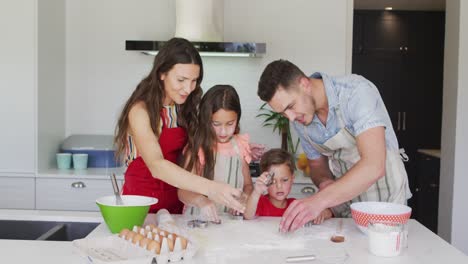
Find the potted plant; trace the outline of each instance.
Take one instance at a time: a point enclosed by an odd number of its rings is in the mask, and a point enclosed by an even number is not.
[[[281,148],[295,155],[297,151],[299,143],[299,137],[296,142],[293,142],[290,129],[289,121],[286,117],[267,108],[267,104],[265,102],[259,109],[260,113],[255,117],[264,118],[262,125],[265,127],[272,127],[274,133],[277,129],[281,137]]]

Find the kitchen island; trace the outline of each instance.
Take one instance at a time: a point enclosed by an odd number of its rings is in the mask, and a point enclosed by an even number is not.
[[[468,257],[414,220],[409,220],[408,248],[404,249],[401,256],[390,258],[377,257],[370,254],[367,248],[367,237],[358,230],[352,219],[344,219],[343,231],[346,238],[344,243],[334,243],[329,240],[336,227],[338,219],[331,219],[320,225],[305,227],[291,234],[282,234],[278,233],[279,218],[263,217],[253,220],[234,220],[224,217],[222,225],[211,225],[204,229],[191,229],[191,234],[195,237],[200,248],[194,258],[179,263],[285,263],[285,257],[315,254],[324,260],[312,263],[323,263],[333,258],[344,258],[345,262],[331,262],[335,263],[462,263],[468,263]],[[87,263],[84,259],[74,252],[73,242],[10,240],[0,240],[1,263],[46,263],[50,264],[61,263]],[[87,212],[0,210],[0,219],[73,221],[90,222],[101,222],[102,218],[99,213]],[[101,224],[87,236],[91,238],[111,235],[105,224]],[[174,216],[180,226],[188,220],[180,216]],[[154,222],[154,215],[149,215],[146,222]],[[17,229],[11,232],[19,232]]]

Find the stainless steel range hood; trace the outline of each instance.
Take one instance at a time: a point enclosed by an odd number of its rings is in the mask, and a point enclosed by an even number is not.
[[[264,55],[266,51],[266,44],[254,42],[224,42],[223,30],[224,24],[224,4],[223,0],[176,0],[176,25],[175,36],[185,38],[191,41],[199,51],[201,56],[250,57],[260,57]],[[140,51],[145,54],[151,55],[155,55],[158,51],[167,41],[135,40],[126,40],[126,50],[131,50]]]
[[[236,42],[205,42],[191,41],[200,53],[201,56],[235,57],[260,57],[264,55],[266,51],[266,43]],[[145,54],[150,55],[156,55],[158,51],[167,41],[149,41],[127,40],[126,43],[126,50],[133,50],[140,51]]]

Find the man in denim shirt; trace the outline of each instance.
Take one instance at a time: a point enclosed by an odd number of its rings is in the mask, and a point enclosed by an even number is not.
[[[281,231],[293,231],[314,219],[326,208],[331,208],[336,217],[349,217],[349,203],[360,201],[381,201],[405,204],[411,196],[408,186],[407,174],[400,156],[397,140],[388,113],[377,89],[371,82],[359,75],[351,75],[339,77],[332,77],[322,73],[315,73],[308,78],[295,64],[285,60],[278,60],[269,64],[265,69],[259,81],[258,94],[261,99],[267,102],[274,111],[282,114],[291,121],[301,140],[302,147],[308,158],[312,180],[321,191],[312,196],[294,201],[286,211],[280,224]]]

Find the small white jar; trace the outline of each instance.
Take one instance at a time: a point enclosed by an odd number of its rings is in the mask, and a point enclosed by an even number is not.
[[[368,225],[368,231],[369,251],[373,254],[377,256],[387,257],[391,257],[400,255],[403,247],[404,239],[404,228],[403,224],[395,222],[383,221],[370,221]]]

